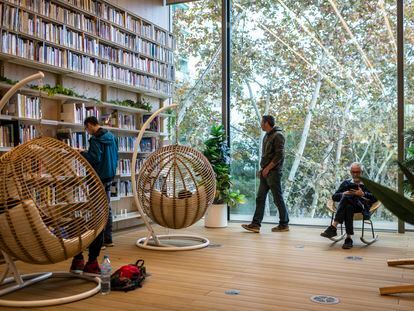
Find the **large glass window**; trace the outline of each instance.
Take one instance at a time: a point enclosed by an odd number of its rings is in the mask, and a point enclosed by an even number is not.
[[[178,115],[181,143],[189,144],[196,148],[202,150],[204,142],[208,135],[211,125],[215,123],[221,124],[221,2],[209,1],[191,2],[172,6],[173,18],[173,32],[177,41],[175,53],[176,74],[175,89],[173,102],[179,104],[179,111]]]
[[[326,202],[343,179],[348,178],[348,165],[354,161],[363,162],[366,176],[381,183],[396,188],[397,171],[394,161],[397,155],[396,134],[397,129],[396,48],[396,0],[338,1],[334,0],[314,1],[291,1],[281,0],[259,1],[232,0],[232,37],[231,120],[232,174],[236,188],[247,196],[247,204],[231,211],[233,219],[251,219],[255,206],[255,197],[258,184],[257,178],[263,133],[260,129],[260,119],[263,114],[270,114],[276,117],[277,123],[285,132],[286,142],[286,157],[283,172],[283,188],[292,223],[321,224],[326,225]],[[396,228],[395,220],[386,209],[380,209],[375,217],[379,226]],[[276,209],[270,196],[265,215],[265,221],[277,222]]]

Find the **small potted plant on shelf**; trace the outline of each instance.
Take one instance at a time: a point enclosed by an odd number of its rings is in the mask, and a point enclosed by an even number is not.
[[[234,191],[230,188],[232,187],[230,171],[230,152],[226,140],[226,134],[223,125],[213,125],[211,129],[209,138],[205,142],[205,148],[203,153],[211,164],[216,175],[216,189],[215,198],[212,205],[208,210],[204,218],[206,227],[227,227],[227,205],[232,208],[245,203],[245,196],[238,191]]]

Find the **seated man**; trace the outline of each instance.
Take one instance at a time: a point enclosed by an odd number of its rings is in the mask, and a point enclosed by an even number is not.
[[[337,225],[345,222],[346,232],[347,235],[344,243],[342,247],[344,249],[349,249],[353,247],[353,242],[351,236],[354,234],[353,229],[353,219],[354,213],[362,213],[365,220],[370,218],[370,208],[377,200],[369,191],[360,179],[363,169],[360,163],[355,162],[350,165],[350,173],[353,179],[349,179],[342,182],[339,188],[332,197],[332,201],[339,202],[334,221],[325,231],[321,233],[321,236],[331,238],[337,235]]]

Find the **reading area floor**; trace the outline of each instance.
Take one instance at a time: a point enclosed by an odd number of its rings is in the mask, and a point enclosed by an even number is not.
[[[263,225],[261,234],[243,232],[239,223],[232,223],[226,229],[207,229],[200,223],[184,231],[210,238],[212,245],[204,249],[184,252],[163,252],[142,250],[135,246],[136,237],[146,236],[143,228],[116,233],[114,241],[117,245],[102,252],[109,255],[114,269],[124,264],[135,262],[139,258],[144,259],[148,270],[151,274],[140,289],[126,293],[122,292],[113,292],[105,296],[98,294],[89,299],[61,306],[44,308],[33,308],[29,310],[177,310],[183,311],[208,310],[298,310],[414,310],[414,294],[407,294],[396,296],[379,296],[378,287],[403,284],[414,283],[414,267],[408,268],[387,267],[386,259],[414,257],[414,232],[402,235],[388,232],[379,232],[380,239],[377,243],[367,247],[362,245],[359,240],[355,239],[355,247],[350,250],[341,250],[341,243],[333,244],[328,240],[318,236],[322,229],[291,226],[291,232],[275,233],[270,232],[271,225]],[[78,281],[49,280],[41,285],[22,290],[7,297],[9,299],[24,299],[58,297],[65,293],[75,293],[90,286]],[[18,266],[22,272],[59,271],[68,269],[70,260],[53,266],[32,266],[19,262]],[[313,302],[310,298],[315,295],[331,295],[339,298],[339,303],[334,305],[323,305]],[[225,294],[229,290],[239,290],[239,295]],[[160,229],[160,233],[165,233],[166,229]],[[2,310],[17,310],[6,308],[0,308]]]

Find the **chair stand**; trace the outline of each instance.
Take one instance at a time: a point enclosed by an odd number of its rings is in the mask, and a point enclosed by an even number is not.
[[[346,237],[346,233],[343,232],[343,226],[344,225],[340,224],[341,234],[338,236],[333,237],[329,238],[329,239],[335,243],[336,243],[342,240]],[[334,213],[332,213],[331,216],[331,225],[332,225],[334,218]]]
[[[98,285],[92,289],[79,294],[60,298],[40,300],[24,301],[0,299],[0,306],[7,307],[38,307],[58,305],[76,301],[87,298],[94,295],[100,291],[101,287],[101,280],[97,277],[89,277],[67,272],[58,272],[54,273],[50,272],[37,273],[22,275],[19,272],[13,260],[6,253],[2,252],[6,262],[5,270],[0,279],[0,287],[11,283],[15,283],[14,285],[10,285],[0,291],[0,297],[50,278],[76,278],[85,280],[96,283]],[[9,272],[14,276],[6,278]]]
[[[136,243],[137,246],[144,249],[166,251],[180,251],[200,249],[209,246],[209,240],[203,237],[188,235],[157,235],[155,240],[153,237],[149,236],[142,238],[138,239]],[[162,243],[162,241],[182,241],[180,242],[191,241],[198,243],[194,245],[187,245],[181,246],[169,244]]]
[[[376,235],[374,229],[372,221],[370,219],[368,220],[362,220],[362,235],[360,238],[361,241],[367,245],[370,245],[374,243],[378,240],[378,235]],[[366,239],[364,236],[365,227],[365,223],[370,224],[371,228],[372,238],[370,239]]]
[[[379,289],[381,295],[388,295],[402,293],[414,293],[414,284],[409,284],[411,285],[399,285],[395,286],[383,287]],[[414,258],[409,258],[405,259],[396,259],[388,260],[387,262],[388,266],[412,265],[414,265]]]

